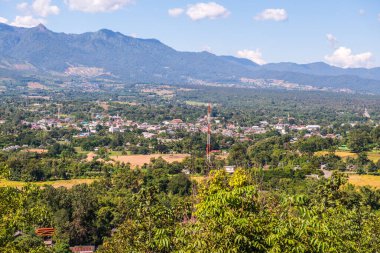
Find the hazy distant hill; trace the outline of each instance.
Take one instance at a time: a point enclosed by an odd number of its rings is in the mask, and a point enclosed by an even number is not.
[[[306,85],[313,85],[319,87],[328,87],[348,88],[359,91],[364,91],[380,93],[380,68],[368,69],[343,69],[330,66],[324,63],[315,63],[302,65],[291,63],[268,64],[261,66],[249,60],[228,56],[219,56],[206,52],[179,52],[154,39],[138,39],[105,29],[95,32],[80,34],[69,34],[52,32],[42,25],[32,28],[17,28],[0,23],[0,74],[4,76],[7,71],[14,72],[50,73],[56,75],[82,75],[87,77],[104,75],[120,79],[129,83],[143,82],[166,83],[185,83],[195,80],[200,80],[212,82],[239,82],[241,77],[252,78],[266,78],[281,79]]]

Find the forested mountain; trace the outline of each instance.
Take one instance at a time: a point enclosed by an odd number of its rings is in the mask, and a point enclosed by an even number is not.
[[[324,63],[315,63],[302,65],[291,63],[268,64],[261,66],[249,60],[228,56],[217,56],[208,52],[179,52],[154,39],[140,39],[127,36],[120,33],[104,29],[94,32],[75,34],[55,33],[42,25],[32,28],[20,28],[0,23],[0,72],[2,77],[15,72],[24,73],[44,74],[48,73],[57,76],[83,75],[88,77],[105,76],[116,78],[128,83],[144,82],[159,83],[191,83],[198,81],[225,83],[240,83],[240,78],[252,78],[279,79],[304,85],[312,85],[316,87],[348,88],[354,91],[380,93],[380,69],[343,69],[330,66]]]

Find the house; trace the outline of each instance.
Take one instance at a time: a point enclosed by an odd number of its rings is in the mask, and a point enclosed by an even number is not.
[[[95,246],[73,246],[75,247],[70,247],[70,250],[74,253],[91,253],[95,252]]]
[[[147,132],[143,132],[142,134],[144,138],[148,139],[152,138],[157,134]]]
[[[109,129],[109,132],[112,133],[120,132],[120,128],[118,127],[111,126]]]
[[[308,131],[319,131],[321,127],[319,126],[321,125],[307,125],[306,128]]]
[[[237,166],[225,166],[224,168],[227,173],[233,174],[235,171],[235,167]]]
[[[170,124],[175,125],[177,125],[182,123],[184,122],[180,119],[173,119],[170,123]]]

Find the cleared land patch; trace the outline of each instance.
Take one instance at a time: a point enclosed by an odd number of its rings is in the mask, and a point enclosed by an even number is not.
[[[348,151],[336,151],[335,154],[345,160],[345,159],[350,158],[356,158],[359,156],[355,153],[350,152]],[[378,151],[370,151],[372,152],[367,152],[368,158],[374,162],[376,163],[379,159],[380,161],[380,152]],[[316,152],[317,157],[318,156],[321,156],[329,154],[329,152],[327,151],[318,151],[320,152]]]
[[[46,153],[49,151],[46,149],[35,148],[31,148],[29,149],[25,149],[26,153],[27,152],[42,154]]]
[[[48,88],[48,87],[40,83],[36,82],[28,82],[27,86],[28,86],[29,89],[42,89],[47,90]]]
[[[149,165],[151,158],[157,158],[161,157],[166,161],[170,163],[175,162],[182,162],[185,158],[191,156],[187,154],[152,154],[150,155],[132,155],[112,156],[109,157],[113,160],[125,163],[130,163],[133,169],[134,168],[140,165],[140,167],[144,165],[145,163]]]
[[[69,189],[76,185],[83,184],[89,184],[93,183],[96,179],[73,179],[69,180],[59,180],[53,181],[37,182],[33,182],[31,183],[39,186],[50,185],[56,188],[60,187],[64,187]],[[28,184],[27,182],[13,181],[11,181],[0,179],[0,187],[8,187],[21,188]]]
[[[349,183],[350,183],[356,186],[371,186],[375,188],[380,189],[380,176],[368,175],[350,175],[349,178]]]

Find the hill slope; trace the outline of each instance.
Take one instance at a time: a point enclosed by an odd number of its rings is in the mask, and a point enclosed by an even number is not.
[[[348,88],[358,91],[380,93],[380,68],[370,69],[344,69],[333,67],[323,63],[317,63],[302,65],[291,63],[268,64],[260,66],[251,61],[230,56],[219,56],[206,52],[179,52],[154,39],[140,39],[127,36],[120,33],[104,29],[92,33],[74,34],[56,33],[49,30],[42,25],[32,28],[21,28],[0,24],[0,73],[12,72],[31,73],[50,73],[56,75],[77,75],[89,77],[101,76],[101,75],[119,79],[127,83],[145,82],[160,83],[188,83],[200,80],[207,82],[230,83],[239,83],[241,78],[255,78],[280,79],[305,85],[312,85],[318,87]]]

